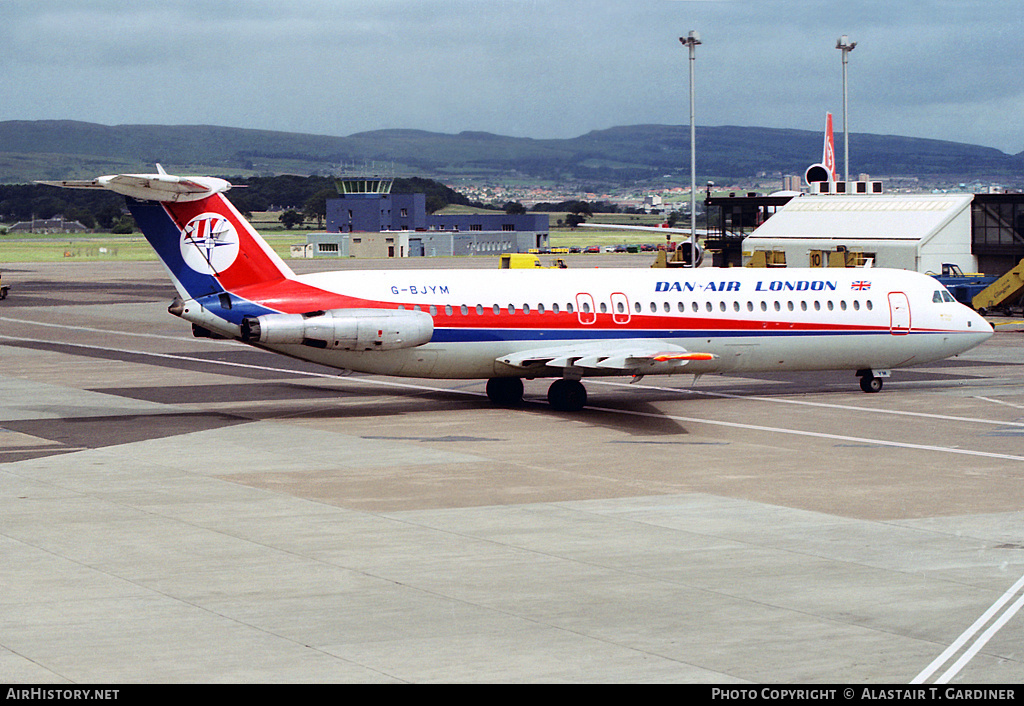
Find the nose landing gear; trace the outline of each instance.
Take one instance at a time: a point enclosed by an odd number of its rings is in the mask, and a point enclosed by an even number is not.
[[[891,373],[887,370],[881,370],[863,369],[857,371],[857,375],[860,379],[860,386],[862,390],[867,393],[875,393],[880,391],[883,386],[883,378],[889,377]]]

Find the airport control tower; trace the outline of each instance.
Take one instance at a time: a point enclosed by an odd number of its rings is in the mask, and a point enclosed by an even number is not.
[[[375,176],[371,177],[357,176],[350,177],[338,177],[335,182],[338,193],[344,197],[349,196],[373,196],[390,194],[394,179],[390,177],[383,177]]]
[[[357,175],[336,178],[335,183],[340,198],[327,200],[327,220],[329,232],[375,232],[425,229],[426,225],[425,194],[390,194],[394,179],[390,177]]]

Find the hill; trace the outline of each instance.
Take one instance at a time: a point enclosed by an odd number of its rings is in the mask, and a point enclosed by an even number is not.
[[[670,173],[689,175],[689,126],[645,125],[610,128],[569,139],[547,140],[508,137],[480,132],[444,134],[413,130],[381,130],[340,137],[209,126],[103,125],[71,121],[0,121],[0,183],[15,183],[43,179],[85,178],[120,171],[151,171],[155,161],[175,171],[227,175],[334,174],[345,164],[436,178],[497,175],[549,180],[621,184],[657,178]],[[851,169],[877,176],[1022,181],[1024,154],[1009,155],[992,148],[927,139],[853,133],[850,139]],[[748,127],[697,127],[699,178],[743,178],[763,172],[800,173],[821,154],[821,136],[819,132]]]

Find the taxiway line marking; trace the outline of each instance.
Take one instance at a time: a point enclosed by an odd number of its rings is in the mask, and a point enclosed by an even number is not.
[[[177,341],[192,340],[184,337],[146,333],[129,332],[121,330],[115,330],[69,325],[27,320],[0,316],[0,321],[5,322],[44,327],[64,329],[109,335],[113,334],[132,337],[150,338],[164,340],[173,340]],[[223,343],[223,341],[214,341],[211,339],[206,339],[210,342],[214,342]],[[201,341],[202,339],[194,339]]]
[[[656,418],[778,434],[783,434],[916,450],[920,450],[1024,462],[1024,456],[885,440],[765,426],[759,425],[691,417],[598,407],[587,405],[588,409],[631,416]],[[203,359],[184,355],[122,349],[75,343],[58,342],[59,345],[112,352],[225,366],[343,380],[344,376],[259,365]],[[359,377],[360,382],[384,386],[477,396],[484,396],[483,392],[436,387],[418,384],[378,380],[368,377]],[[23,338],[0,335],[0,340],[15,340],[37,343],[54,344],[54,341]],[[987,420],[977,420],[995,423]]]
[[[842,435],[742,423],[674,415],[596,407],[588,405],[589,409],[635,416],[668,419],[696,424],[703,424],[778,434],[784,434],[898,448],[938,452],[1024,462],[1024,456],[1020,456],[957,448],[937,446]]]
[[[912,685],[923,683],[945,664],[984,626],[1000,611],[1007,602],[1024,587],[1024,575],[987,610],[945,650],[911,681]],[[948,683],[981,649],[1024,605],[1024,595],[1021,596],[997,618],[975,641],[957,661],[938,677],[935,683]]]
[[[1024,427],[1024,422],[1018,422],[994,420],[898,410],[891,410],[868,408],[852,405],[843,405],[831,403],[814,402],[803,400],[780,399],[757,396],[650,385],[638,385],[599,380],[592,380],[591,383],[612,386],[630,387],[704,396],[757,401],[761,402],[816,407],[840,410],[913,417],[948,421],[1005,426]],[[992,402],[998,402],[987,398],[979,397],[981,399]]]
[[[1019,409],[1024,409],[1024,406],[1011,403],[999,400],[981,396],[975,396],[975,398],[984,401],[1002,405]]]
[[[1011,422],[897,410],[886,410],[847,405],[842,405],[801,400],[779,399],[700,390],[648,385],[642,385],[647,389],[730,399],[741,399],[781,404],[799,405],[852,411],[926,418],[948,421],[1008,426],[1024,427],[1024,422]],[[89,332],[169,340],[187,341],[204,340],[155,334],[139,333],[50,323],[4,317],[0,317],[0,321]],[[599,380],[591,380],[595,384],[625,387],[636,386],[631,383],[621,383]],[[984,397],[975,398],[1012,407],[1019,406]],[[211,341],[207,341],[221,345],[226,341]],[[323,373],[323,377],[332,378],[336,376]],[[278,370],[274,368],[263,368],[269,371]]]

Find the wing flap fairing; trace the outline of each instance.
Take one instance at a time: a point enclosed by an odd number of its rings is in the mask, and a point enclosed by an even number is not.
[[[691,361],[710,361],[718,357],[714,354],[694,352],[659,341],[645,341],[638,340],[612,344],[603,343],[597,344],[570,345],[522,351],[497,358],[498,362],[525,369],[540,367],[588,369],[605,372],[619,371],[630,374],[668,373],[684,366]]]

